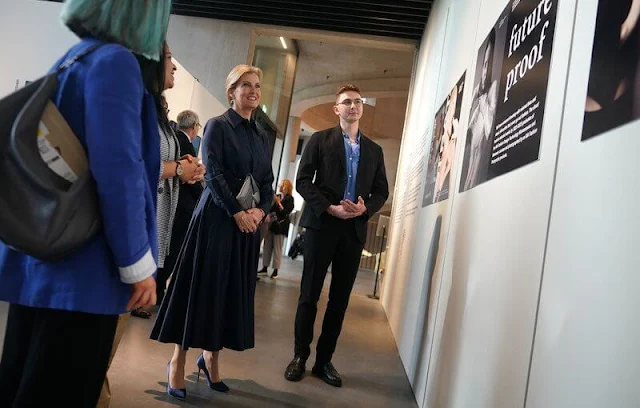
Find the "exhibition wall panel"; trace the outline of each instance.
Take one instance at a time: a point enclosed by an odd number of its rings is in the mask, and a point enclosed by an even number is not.
[[[399,353],[417,397],[424,385],[423,376],[427,368],[420,366],[422,349],[417,346],[416,339],[425,338],[424,315],[417,305],[425,302],[430,282],[423,274],[414,273],[413,258],[415,253],[426,253],[430,242],[422,237],[421,224],[422,185],[424,181],[424,153],[429,137],[428,129],[432,124],[437,102],[438,79],[445,38],[448,9],[446,2],[437,2],[432,11],[431,18],[442,23],[429,25],[425,33],[414,74],[413,85],[407,109],[407,116],[398,166],[392,214],[392,221],[382,301],[398,346]],[[449,203],[445,201],[434,205],[438,211],[445,213]],[[424,236],[431,233],[425,231]]]
[[[538,129],[538,134],[523,133],[532,140],[538,137],[539,143],[526,145],[527,140],[513,147],[516,170],[502,173],[497,171],[481,184],[470,183],[471,189],[454,197],[454,206],[443,275],[452,275],[452,283],[447,301],[442,295],[438,308],[437,339],[431,361],[427,398],[428,406],[477,407],[517,407],[524,403],[545,247],[564,101],[569,51],[571,47],[575,2],[568,0],[562,2],[548,1],[495,2],[482,1],[475,48],[481,50],[494,27],[496,35],[494,60],[503,52],[503,70],[500,80],[490,168],[500,160],[500,126],[515,115],[522,120],[505,124],[510,129]],[[527,18],[537,21],[538,25],[521,44],[529,58],[535,58],[539,65],[526,61],[530,72],[517,68],[521,83],[513,85],[509,97],[518,102],[515,106],[506,102],[512,65],[520,63],[517,51],[510,55],[515,46],[516,24],[530,27]],[[482,73],[483,56],[477,59],[471,72]],[[461,190],[466,167],[465,157],[460,155],[462,169],[459,176]],[[522,116],[522,107],[536,116]],[[500,47],[500,31],[504,32],[504,46]],[[476,75],[474,84],[483,80]],[[475,108],[472,101],[471,118]],[[474,136],[468,131],[467,138]]]
[[[418,402],[431,407],[467,407],[521,406],[524,402],[547,235],[574,18],[574,1],[442,1],[437,3],[422,42],[400,161],[403,184],[397,186],[398,197],[411,197],[415,188],[410,179],[428,180],[420,189],[424,207],[414,210],[407,200],[398,200],[394,207],[383,303]],[[437,107],[448,112],[453,87],[465,83],[462,99],[449,192],[442,202],[435,196],[433,204],[423,202],[428,198],[430,162],[435,156],[438,173],[445,156],[448,117],[438,122]],[[442,216],[442,227],[433,277],[429,273],[432,232],[438,216]],[[419,158],[423,158],[423,168],[417,171]],[[416,105],[423,111],[416,116]]]
[[[630,9],[631,1],[609,2],[593,0],[580,0],[576,6],[576,21],[567,92],[556,180],[532,365],[527,407],[551,408],[568,407],[610,407],[627,408],[640,406],[640,388],[637,383],[640,373],[640,323],[637,317],[640,306],[640,250],[640,219],[637,214],[640,203],[637,176],[640,171],[640,163],[635,155],[640,151],[638,97],[638,26],[631,28],[626,39],[621,39],[628,17],[637,20],[639,10]],[[586,98],[595,99],[601,107],[590,107],[585,115]],[[599,95],[608,88],[614,90],[608,95]]]

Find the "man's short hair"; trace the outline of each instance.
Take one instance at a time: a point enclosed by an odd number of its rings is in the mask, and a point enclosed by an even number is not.
[[[347,92],[352,91],[361,94],[360,89],[356,86],[352,84],[346,84],[348,85],[341,86],[337,91],[335,95],[336,99],[336,102],[338,102],[339,96],[344,93]]]
[[[182,130],[190,129],[199,124],[199,119],[198,115],[194,112],[190,110],[186,110],[181,112],[177,117],[178,128]]]

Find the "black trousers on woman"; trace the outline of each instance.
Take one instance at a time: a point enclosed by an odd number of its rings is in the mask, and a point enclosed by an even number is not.
[[[96,406],[105,377],[118,319],[118,315],[101,315],[48,309],[34,308],[10,304],[4,346],[0,362],[0,407],[12,408],[57,406],[91,408]]]

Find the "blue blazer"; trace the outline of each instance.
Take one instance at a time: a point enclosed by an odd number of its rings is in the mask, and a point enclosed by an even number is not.
[[[110,315],[123,313],[131,294],[131,284],[155,274],[158,251],[156,221],[156,188],[160,174],[160,154],[157,116],[151,95],[145,92],[137,59],[129,50],[117,44],[105,44],[59,75],[60,86],[54,101],[87,152],[91,171],[97,185],[103,226],[100,232],[81,249],[61,260],[53,262],[44,262],[11,249],[0,242],[0,300],[32,307],[56,309]],[[98,40],[88,38],[73,47],[55,65],[95,44]]]

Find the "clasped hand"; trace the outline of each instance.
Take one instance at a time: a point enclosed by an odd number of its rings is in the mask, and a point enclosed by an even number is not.
[[[132,289],[131,297],[126,307],[127,312],[141,307],[149,307],[155,305],[157,300],[156,289],[156,282],[154,277],[152,276],[131,285]]]
[[[264,216],[264,212],[258,208],[251,208],[251,209],[234,214],[234,219],[237,225],[241,232],[246,233],[252,233],[256,231],[262,220]]]
[[[194,184],[202,181],[206,172],[205,166],[195,157],[191,155],[187,154],[181,158],[180,163],[183,168],[183,173],[180,177],[181,181],[188,184]]]
[[[329,214],[333,216],[344,220],[354,218],[363,215],[367,210],[363,199],[359,195],[357,204],[349,200],[342,200],[339,205],[331,205],[328,210]]]

